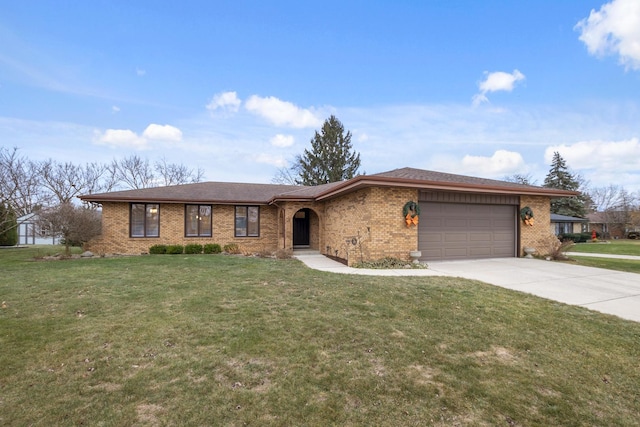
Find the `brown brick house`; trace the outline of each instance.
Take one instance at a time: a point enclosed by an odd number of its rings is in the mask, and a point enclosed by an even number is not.
[[[546,254],[555,238],[550,231],[550,198],[571,196],[577,193],[513,183],[409,168],[404,168],[378,174],[358,176],[350,180],[311,187],[268,184],[208,182],[86,195],[81,200],[102,205],[103,234],[89,243],[89,249],[97,253],[144,254],[154,244],[237,243],[243,252],[273,252],[279,249],[309,248],[343,260],[349,264],[386,257],[408,258],[410,251],[421,250],[423,260],[461,259],[523,256],[523,247],[535,247],[539,253]],[[525,225],[521,218],[521,210],[528,206],[534,213],[534,225]],[[408,223],[405,214],[412,200],[418,208],[409,212],[409,220],[419,209],[418,224]]]

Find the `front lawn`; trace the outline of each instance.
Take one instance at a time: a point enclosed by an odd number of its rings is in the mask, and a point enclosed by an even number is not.
[[[169,425],[292,426],[421,425],[450,426],[604,425],[633,426],[640,417],[640,324],[464,279],[433,277],[376,277],[340,275],[310,270],[296,260],[277,260],[218,255],[167,255],[58,261],[32,261],[33,249],[0,249],[0,425],[66,425],[139,426]]]
[[[587,256],[571,256],[571,259],[580,265],[584,266],[601,268],[605,269],[635,273],[640,273],[640,261],[636,260],[606,258]],[[637,279],[640,280],[640,275]]]
[[[640,240],[635,240],[625,239],[623,240],[612,240],[594,243],[593,242],[575,244],[568,250],[572,252],[593,253],[611,254],[620,255],[631,255],[640,256]]]

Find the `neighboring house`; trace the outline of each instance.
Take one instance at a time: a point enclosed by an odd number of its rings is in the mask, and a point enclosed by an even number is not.
[[[588,221],[587,219],[555,214],[551,213],[551,231],[557,236],[564,234],[576,234],[588,231]]]
[[[146,254],[154,244],[236,243],[244,253],[310,248],[350,264],[387,257],[408,258],[410,251],[420,250],[424,261],[523,256],[522,247],[533,247],[544,255],[557,240],[550,230],[550,198],[571,196],[579,193],[500,181],[407,168],[371,175],[361,175],[349,180],[311,187],[267,184],[208,182],[86,195],[79,197],[84,201],[102,205],[102,235],[87,245],[94,253]],[[411,201],[416,202],[420,211],[418,224],[407,225],[404,211]],[[519,211],[528,206],[534,213],[535,221],[531,227],[523,223]]]
[[[55,245],[60,243],[60,236],[53,235],[47,230],[42,228],[40,224],[38,215],[35,213],[32,213],[22,216],[17,219],[18,227],[18,245]]]
[[[636,227],[632,224],[637,223],[637,212],[630,212],[626,213],[621,211],[608,211],[604,212],[596,212],[588,214],[587,216],[589,223],[589,231],[596,230],[602,237],[617,239],[626,237],[628,232],[632,231],[636,231]]]

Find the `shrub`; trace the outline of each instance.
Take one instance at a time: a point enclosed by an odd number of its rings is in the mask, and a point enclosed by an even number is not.
[[[203,252],[206,254],[218,254],[222,252],[222,247],[218,244],[205,244],[203,248]]]
[[[239,246],[235,243],[231,243],[224,245],[224,252],[231,254],[240,254],[241,252]]]
[[[166,254],[167,252],[167,246],[165,245],[157,244],[159,245],[154,245],[150,247],[149,252],[151,254]]]
[[[184,248],[184,253],[187,254],[201,254],[203,251],[203,245],[199,244],[187,244]]]
[[[572,241],[575,243],[582,243],[587,242],[592,240],[592,234],[590,233],[565,233],[558,236],[561,241]],[[598,233],[596,237],[599,237]]]
[[[559,239],[552,242],[549,249],[549,253],[547,256],[548,259],[555,260],[569,260],[569,258],[566,254],[569,248],[573,247],[574,242],[569,239],[561,241]]]
[[[180,254],[184,253],[184,246],[180,245],[169,245],[168,247],[167,245],[167,249],[166,253],[169,254]]]
[[[15,212],[11,206],[6,207],[4,203],[0,203],[0,246],[13,246],[17,245],[19,240],[18,235],[18,229],[17,218]]]
[[[293,251],[290,249],[278,249],[275,254],[276,259],[289,259],[293,257]]]
[[[354,265],[355,268],[378,269],[394,269],[417,268],[427,268],[426,264],[418,263],[413,263],[410,261],[397,258],[390,257],[386,257],[381,259],[377,260],[361,262]]]

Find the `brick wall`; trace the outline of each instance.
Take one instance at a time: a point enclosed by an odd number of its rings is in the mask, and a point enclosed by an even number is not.
[[[237,243],[243,253],[272,252],[279,248],[291,249],[293,244],[293,216],[299,209],[311,208],[310,227],[310,246],[322,253],[344,259],[350,265],[365,260],[375,260],[387,257],[408,259],[409,251],[418,249],[418,227],[407,228],[402,215],[403,207],[408,200],[418,201],[418,191],[413,189],[373,187],[363,189],[323,202],[288,202],[273,206],[260,206],[260,237],[239,238],[234,236],[234,205],[213,205],[213,238],[184,237],[184,204],[160,204],[160,238],[129,238],[129,203],[103,202],[102,213],[103,234],[89,243],[86,248],[98,254],[134,254],[147,253],[150,247],[156,244],[218,243],[222,246],[228,243]],[[519,256],[523,255],[522,247],[533,246],[541,255],[549,254],[551,246],[558,241],[549,228],[550,220],[550,205],[548,197],[534,196],[521,196],[520,207],[529,206],[535,213],[535,226],[529,227],[519,220],[520,233]]]
[[[417,200],[417,191],[410,189],[374,187],[360,190],[326,202],[324,226],[324,245],[321,252],[344,259],[350,265],[362,261],[375,260],[387,257],[393,257],[407,259],[409,251],[417,249],[417,227],[407,228],[402,215],[403,206],[409,200]]]
[[[521,196],[520,201],[520,209],[526,206],[530,207],[534,214],[534,226],[527,225],[519,218],[520,235],[519,256],[524,256],[523,247],[534,247],[539,255],[546,255],[550,253],[553,245],[557,244],[558,240],[555,235],[550,229],[550,198],[543,196]],[[518,211],[519,216],[521,211]]]
[[[235,206],[230,205],[214,205],[212,210],[213,220],[212,237],[184,237],[185,204],[160,204],[160,236],[156,238],[133,238],[129,237],[130,204],[106,202],[102,204],[102,235],[88,243],[86,248],[98,254],[136,254],[147,253],[150,247],[157,244],[178,244],[183,245],[195,243],[203,244],[212,243],[217,243],[223,246],[229,243],[237,243],[241,251],[248,253],[254,252],[275,251],[277,244],[277,208],[270,206],[260,206],[260,237],[234,237]]]

